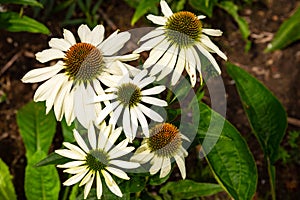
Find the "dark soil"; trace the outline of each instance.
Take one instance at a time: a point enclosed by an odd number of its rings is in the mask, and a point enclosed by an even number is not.
[[[221,29],[224,33],[222,37],[215,40],[228,57],[229,61],[245,69],[261,81],[277,96],[284,106],[289,118],[288,131],[300,130],[300,92],[298,88],[300,84],[300,42],[295,43],[282,50],[271,53],[262,53],[283,21],[289,17],[295,10],[300,2],[295,0],[279,0],[275,1],[266,0],[262,1],[254,1],[252,5],[244,8],[241,13],[250,24],[252,47],[248,53],[244,52],[245,43],[242,38],[237,25],[230,16],[220,10],[216,9],[212,18],[205,21],[213,27]],[[44,66],[35,60],[34,54],[48,47],[48,42],[51,37],[62,37],[62,31],[58,23],[61,16],[55,16],[44,21],[51,31],[52,35],[48,36],[39,34],[23,33],[12,33],[0,30],[0,96],[7,95],[6,100],[0,103],[0,157],[9,166],[19,199],[25,199],[24,190],[24,172],[26,164],[25,149],[16,122],[16,111],[32,99],[38,84],[24,84],[19,80],[31,69]],[[245,137],[257,163],[259,178],[255,199],[268,199],[269,183],[263,154],[256,139],[253,135],[232,81],[226,73],[225,63],[218,58],[218,62],[222,65],[222,73],[227,93],[227,118]],[[280,160],[276,163],[277,175],[277,198],[284,200],[300,198],[299,174],[300,161],[292,158],[286,165]],[[106,33],[110,34],[116,27],[122,31],[134,28],[129,24],[134,10],[122,1],[114,0],[102,4],[101,20],[106,28]],[[144,19],[140,19],[135,27],[143,27],[151,25]],[[282,142],[283,147],[287,146],[287,135]],[[67,26],[71,30],[75,33],[77,26]],[[30,15],[30,10],[25,10],[25,14]]]

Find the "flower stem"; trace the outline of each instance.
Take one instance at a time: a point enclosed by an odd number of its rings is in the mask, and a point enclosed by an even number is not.
[[[268,173],[269,177],[270,185],[272,200],[276,200],[275,184],[275,166],[271,164],[270,159],[268,156],[267,161],[268,169]]]

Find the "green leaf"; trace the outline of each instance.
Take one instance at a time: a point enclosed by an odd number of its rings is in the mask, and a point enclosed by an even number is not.
[[[285,133],[287,125],[287,116],[285,111],[282,105],[274,95],[261,83],[259,81],[244,70],[239,67],[229,63],[227,65],[227,72],[234,80],[245,111],[248,118],[250,122],[251,127],[261,146],[266,156],[270,157],[271,164],[273,164],[277,159],[279,147],[281,141]]]
[[[35,0],[0,0],[0,4],[14,4],[27,5],[41,7],[43,7],[43,5],[37,1]]]
[[[64,139],[64,142],[68,142],[71,143],[75,142],[75,139],[73,135],[73,129],[75,128],[75,124],[73,122],[69,127],[67,124],[65,120],[65,118],[63,118],[63,120],[61,122],[62,131]]]
[[[190,180],[181,180],[179,181],[173,182],[169,182],[158,191],[162,194],[171,193],[172,197],[172,199],[191,199],[193,198],[206,196],[213,195],[224,190],[222,188],[220,185],[211,183],[200,183]]]
[[[246,51],[248,51],[249,50],[251,46],[251,42],[248,39],[248,38],[250,34],[250,30],[248,24],[245,19],[239,16],[238,11],[238,6],[236,5],[231,1],[222,1],[217,5],[220,7],[225,10],[228,14],[230,14],[237,23],[238,25],[243,38],[246,42]]]
[[[209,17],[212,17],[213,11],[214,6],[218,3],[218,0],[208,0],[210,1],[204,0],[189,0],[189,4],[196,10],[199,10],[200,11],[205,15]]]
[[[288,19],[282,23],[270,44],[269,44],[265,50],[266,52],[270,52],[276,50],[285,48],[287,46],[295,41],[300,39],[300,19],[299,21],[300,15],[300,7],[298,7],[297,11]]]
[[[254,159],[245,141],[237,130],[219,114],[212,110],[206,105],[204,103],[200,103],[200,123],[198,133],[200,138],[205,134],[206,144],[202,143],[203,152],[207,154],[206,159],[216,179],[223,188],[236,200],[243,200],[252,199],[256,190],[257,178],[257,171]],[[220,135],[217,134],[221,131]],[[219,140],[215,143],[216,139]],[[208,144],[214,144],[213,146]]]
[[[39,22],[29,17],[25,16],[21,16],[17,13],[15,12],[0,12],[0,29],[5,29],[12,32],[19,32],[24,31],[28,32],[37,33],[49,34],[50,32],[48,28],[46,26]]]
[[[3,200],[16,200],[17,198],[14,187],[12,181],[12,177],[10,174],[8,166],[0,159],[0,199]]]
[[[45,105],[41,102],[37,103],[33,102],[30,102],[20,109],[17,114],[17,123],[19,127],[20,133],[23,139],[25,145],[26,151],[26,157],[28,158],[32,156],[35,152],[40,150],[47,153],[52,142],[54,135],[56,131],[56,121],[52,109],[47,116],[45,113]]]
[[[26,166],[25,173],[25,194],[27,198],[27,199],[34,200],[57,200],[59,195],[60,187],[60,180],[56,169],[55,166],[51,166],[37,167],[34,166],[39,160],[46,156],[46,153],[42,151],[38,151],[32,155],[28,161],[28,165]]]
[[[144,176],[140,176],[136,174],[133,175],[135,176],[131,176],[129,180],[126,180],[124,181],[120,184],[119,185],[120,188],[123,193],[134,193],[142,191],[145,188],[146,184],[146,180]]]
[[[53,152],[51,153],[45,158],[41,160],[37,163],[36,163],[35,167],[39,167],[49,165],[53,165],[53,164],[57,165],[60,164],[64,164],[70,161],[71,161],[71,159],[64,157]]]
[[[172,172],[172,169],[171,172],[166,176],[162,178],[159,177],[160,173],[158,173],[149,177],[149,184],[154,186],[163,184],[165,182],[168,180]]]
[[[157,9],[157,5],[159,2],[159,0],[141,0],[138,5],[133,16],[131,21],[131,25],[133,25],[137,22],[139,18],[146,14],[149,10],[154,9],[154,8]]]

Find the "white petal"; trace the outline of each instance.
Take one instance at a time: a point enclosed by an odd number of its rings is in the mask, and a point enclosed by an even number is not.
[[[151,15],[153,14],[150,14],[146,16],[147,19],[151,21],[155,24],[160,25],[165,25],[167,21],[167,18],[166,17]]]
[[[131,108],[130,110],[131,124],[132,132],[135,133],[136,133],[138,128],[138,124],[137,115],[134,109]],[[135,134],[133,138],[130,138],[130,142],[132,142],[135,136]]]
[[[90,179],[86,184],[84,190],[84,199],[86,199],[89,193],[93,183],[94,177],[90,178]]]
[[[185,60],[182,56],[181,54],[185,53],[184,52],[183,48],[179,53],[179,56],[174,70],[171,81],[171,85],[175,85],[178,81],[180,77],[181,76],[184,69],[185,64]]]
[[[87,166],[85,165],[86,166],[82,166],[74,167],[63,170],[64,173],[75,174],[82,173],[84,171],[88,170]]]
[[[92,39],[90,36],[91,31],[88,27],[87,25],[83,24],[78,28],[78,35],[81,41],[81,42],[90,43],[91,43],[91,39]]]
[[[83,157],[86,157],[86,153],[83,151],[78,147],[77,146],[67,142],[63,142],[63,145],[72,151],[77,153]]]
[[[118,127],[117,129],[113,130],[112,131],[107,141],[105,146],[104,151],[108,152],[114,144],[119,137],[122,131],[122,127]]]
[[[154,77],[148,77],[146,78],[141,81],[140,82],[138,85],[139,88],[141,89],[146,86],[150,84],[155,81],[156,78]]]
[[[71,161],[66,163],[62,165],[57,165],[57,167],[62,168],[72,168],[77,167],[86,163],[86,161],[84,160],[82,161]]]
[[[182,178],[185,179],[186,177],[186,170],[185,165],[184,158],[181,157],[177,155],[174,156],[174,157],[180,171]]]
[[[142,127],[143,132],[146,137],[149,137],[149,132],[148,123],[144,115],[139,109],[140,108],[134,107],[136,108],[133,108],[137,116],[138,120],[140,123]]]
[[[196,51],[194,47],[190,48],[190,49],[192,52],[196,62],[196,67],[200,75],[200,85],[202,85],[203,81],[201,67],[201,63],[199,55]]]
[[[143,164],[147,162],[153,158],[154,154],[155,153],[150,153],[152,152],[148,149],[142,152],[138,152],[140,153],[135,152],[135,153],[131,158],[130,160],[136,162]]]
[[[139,167],[140,165],[139,163],[131,162],[120,160],[112,160],[111,159],[110,164],[120,167],[121,167],[125,169],[133,169]]]
[[[105,180],[106,184],[111,192],[120,197],[122,197],[122,193],[115,181],[114,181],[109,173],[104,170],[101,170],[101,172]]]
[[[57,120],[60,121],[62,120],[63,115],[65,111],[64,104],[65,106],[64,102],[66,98],[67,95],[69,95],[72,85],[72,82],[68,82],[64,83],[64,85],[62,85],[61,89],[58,94],[54,102],[54,112]]]
[[[125,172],[119,169],[112,167],[106,167],[106,170],[118,177],[122,179],[128,180],[130,179]]]
[[[197,45],[198,50],[206,57],[207,57],[207,58],[211,63],[214,67],[215,69],[218,73],[219,74],[221,74],[221,71],[216,61],[212,55],[205,49],[199,44],[200,45]]]
[[[116,61],[117,60],[126,62],[124,61],[130,61],[138,59],[140,56],[138,53],[131,53],[133,54],[129,54],[120,56],[115,56],[107,57],[107,61],[110,62]]]
[[[42,63],[43,63],[47,62],[51,60],[60,59],[65,57],[65,53],[63,51],[56,49],[47,49],[40,52],[36,53],[36,59]]]
[[[76,44],[76,40],[73,34],[69,30],[65,29],[63,31],[64,39],[70,43],[72,45]]]
[[[85,160],[85,156],[83,156],[80,154],[79,154],[76,152],[70,150],[64,149],[57,149],[59,150],[55,150],[55,154],[56,153],[64,157],[71,158],[69,159],[81,160]]]
[[[111,115],[110,117],[109,124],[115,125],[117,122],[123,109],[123,105],[120,104],[114,111]]]
[[[45,101],[51,94],[52,89],[53,91],[53,85],[57,85],[56,84],[61,77],[61,75],[55,75],[50,79],[46,81],[46,82],[39,86],[34,95],[33,101],[34,100],[36,102],[41,101]]]
[[[163,161],[160,173],[160,178],[163,178],[168,175],[171,169],[171,163],[169,158],[167,157],[166,156],[163,160]]]
[[[55,75],[65,67],[63,67],[63,63],[62,61],[58,61],[55,65],[52,66],[35,69],[32,70],[25,74],[23,78],[22,77],[22,82],[27,83],[32,83],[44,81],[54,76]]]
[[[92,148],[92,149],[96,149],[97,147],[96,145],[97,143],[95,129],[93,123],[91,123],[88,130],[88,139],[90,144]]]
[[[74,137],[76,141],[81,148],[82,149],[87,153],[89,153],[89,149],[86,144],[85,142],[76,129],[74,129],[73,132]]]
[[[130,33],[128,32],[123,32],[118,34],[113,37],[111,37],[107,38],[104,42],[100,44],[100,48],[103,53],[103,55],[112,55],[118,52],[130,38]]]
[[[91,40],[91,44],[95,45],[93,46],[97,46],[103,41],[104,37],[104,34],[105,30],[103,25],[98,25],[92,30],[91,34],[92,36]]]
[[[156,105],[162,107],[164,107],[168,105],[166,101],[164,100],[159,99],[154,97],[147,96],[143,96],[141,99],[141,101],[142,101],[149,104]]]
[[[174,67],[175,67],[178,55],[178,51],[179,51],[178,47],[177,47],[174,45],[172,45],[169,51],[173,54],[169,55],[171,56],[171,58],[168,64],[166,65],[165,66],[158,77],[157,76],[157,81],[161,80],[162,79],[173,71]]]
[[[157,173],[161,168],[162,167],[163,157],[159,157],[155,156],[154,157],[151,162],[153,162],[153,164],[149,170],[150,174],[153,175]]]
[[[99,116],[96,120],[96,124],[100,124],[106,117],[106,116],[114,110],[120,103],[121,102],[117,101],[115,102],[114,102],[105,107],[99,114]]]
[[[127,138],[129,138],[129,140],[133,140],[131,139],[134,138],[136,134],[137,133],[133,133],[131,128],[130,115],[129,108],[127,107],[129,106],[125,107],[122,122],[123,120],[123,126],[124,132]]]
[[[161,35],[159,36],[158,36],[147,41],[142,44],[138,49],[134,50],[134,53],[139,53],[144,51],[148,51],[155,47],[164,40],[166,39],[166,36],[165,35]]]
[[[133,78],[133,82],[136,84],[137,84],[147,75],[148,71],[147,70],[143,70]]]
[[[81,173],[75,175],[70,178],[63,183],[63,185],[68,186],[78,183],[85,175],[88,171],[87,169],[86,171],[84,171]]]
[[[131,147],[127,147],[129,140],[128,138],[127,138],[122,141],[116,146],[108,152],[108,154],[111,160],[112,159],[117,158],[129,153],[130,152],[134,150],[134,148],[132,149]]]
[[[211,49],[216,53],[222,58],[225,60],[227,60],[227,56],[221,51],[220,50],[209,38],[209,37],[205,35],[201,35],[201,42],[205,45]]]
[[[105,126],[102,131],[101,129],[99,135],[98,140],[98,148],[100,149],[104,149],[107,142],[110,134],[112,130],[112,125],[107,125],[109,126]]]
[[[164,120],[158,113],[147,107],[141,104],[138,104],[139,109],[146,115],[151,119],[158,122],[162,122]]]
[[[63,51],[67,51],[71,46],[71,45],[67,40],[59,38],[52,38],[49,42],[49,46],[55,49],[57,49]]]
[[[171,60],[173,55],[174,50],[170,47],[174,46],[172,45],[169,47],[168,48],[165,53],[155,65],[154,63],[154,65],[150,72],[150,76],[153,76],[157,74],[165,68]]]
[[[93,97],[93,99],[90,103],[96,102],[100,102],[116,99],[118,96],[115,94],[104,94],[100,95]]]
[[[203,19],[207,17],[203,15],[202,15],[197,16],[198,19]]]
[[[151,31],[142,37],[139,41],[139,42],[147,40],[151,38],[153,38],[157,37],[161,35],[165,32],[164,29],[163,30],[160,26],[159,28],[157,28]]]
[[[197,78],[196,77],[196,60],[195,60],[193,52],[189,49],[191,48],[187,48],[185,52],[186,52],[186,65],[185,67],[188,74],[190,78],[190,80],[192,87],[194,87],[196,83]]]
[[[165,90],[166,88],[165,86],[161,85],[160,86],[156,86],[152,88],[144,90],[140,93],[143,95],[153,95],[158,94]]]
[[[169,46],[169,42],[166,40],[164,40],[160,43],[153,49],[152,50],[149,55],[149,56],[143,65],[143,68],[148,68],[156,63],[166,51],[166,50]]]
[[[73,121],[75,117],[74,112],[74,92],[72,89],[71,92],[67,95],[66,96],[64,102],[64,104],[65,118],[68,126],[70,126]]]
[[[167,1],[161,0],[160,3],[161,8],[162,12],[163,13],[165,17],[169,17],[173,15],[173,12],[172,11],[166,2]]]
[[[209,29],[206,28],[202,29],[202,32],[208,35],[215,36],[221,36],[223,32],[221,30],[215,29]]]
[[[103,190],[102,185],[102,183],[99,172],[98,170],[96,173],[96,186],[97,198],[100,199],[102,195]]]
[[[83,178],[79,185],[79,187],[80,187],[85,184],[89,181],[91,180],[89,179],[94,179],[94,171],[92,170],[90,170],[87,175]]]

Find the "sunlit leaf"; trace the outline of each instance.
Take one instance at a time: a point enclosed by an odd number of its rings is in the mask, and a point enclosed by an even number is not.
[[[219,192],[223,191],[223,189],[220,185],[211,183],[200,183],[190,180],[181,180],[179,181],[173,182],[169,182],[164,186],[160,189],[160,193],[163,194],[169,193],[172,195],[172,199],[191,199],[193,198],[207,196],[215,194]]]
[[[26,150],[26,157],[28,158],[32,155],[37,151],[40,150],[47,153],[52,142],[54,135],[56,131],[56,122],[54,114],[51,110],[47,116],[45,113],[45,107],[44,103],[38,102],[40,103],[30,102],[20,109],[17,114],[17,123],[19,127],[20,133],[24,142]]]
[[[3,200],[16,200],[17,198],[14,187],[12,181],[12,177],[10,174],[8,166],[0,159],[0,199]]]
[[[159,0],[141,0],[138,5],[133,16],[131,21],[131,25],[133,25],[137,22],[139,18],[146,14],[149,10],[154,9],[154,8],[157,9],[157,6],[159,2]]]
[[[37,1],[35,0],[0,0],[0,4],[16,4],[25,5],[34,6],[43,7],[43,5]]]
[[[297,11],[288,19],[282,23],[275,35],[272,41],[267,47],[265,50],[266,52],[270,52],[276,50],[285,48],[285,47],[294,42],[300,39],[300,7],[298,7]]]
[[[205,133],[206,144],[202,146],[203,150],[207,154],[206,159],[216,179],[231,196],[236,200],[248,200],[252,199],[256,190],[257,178],[257,171],[254,159],[249,149],[247,144],[238,131],[227,121],[220,115],[203,103],[200,103],[200,124],[198,132],[200,139]],[[210,144],[215,144],[212,146],[208,145]],[[217,134],[221,131],[220,135]],[[214,142],[218,139],[216,143]]]
[[[46,26],[39,22],[29,17],[25,16],[20,16],[18,13],[14,12],[0,12],[0,29],[4,29],[13,32],[19,32],[24,31],[28,32],[37,33],[49,34],[50,32],[48,28]]]
[[[34,200],[57,200],[59,195],[60,187],[60,180],[56,169],[54,165],[50,166],[37,167],[33,166],[40,160],[47,155],[46,154],[45,152],[39,150],[31,156],[29,160],[27,160],[28,163],[25,170],[25,194],[27,198],[27,199]]]
[[[232,78],[235,82],[245,111],[250,122],[251,127],[261,146],[265,154],[269,157],[272,164],[277,160],[279,146],[282,139],[285,133],[287,125],[287,116],[285,111],[282,105],[274,95],[261,83],[259,81],[244,70],[239,67],[229,63],[227,66],[227,71]]]

